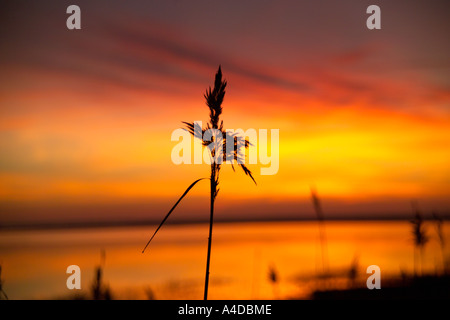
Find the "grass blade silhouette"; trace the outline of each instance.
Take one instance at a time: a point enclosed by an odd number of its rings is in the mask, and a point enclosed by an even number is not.
[[[192,183],[186,190],[183,194],[178,200],[168,213],[164,218],[154,233],[150,239],[147,243],[142,251],[143,254],[144,252],[156,234],[165,222],[170,215],[180,202],[191,189],[200,181],[209,178],[200,178]]]

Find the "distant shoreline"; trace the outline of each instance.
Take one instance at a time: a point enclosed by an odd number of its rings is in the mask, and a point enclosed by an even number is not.
[[[127,221],[105,221],[59,222],[51,223],[47,222],[31,223],[15,223],[0,225],[0,231],[20,231],[69,229],[73,229],[123,227],[152,226],[158,225],[161,221],[153,220],[129,220]],[[363,222],[376,221],[402,221],[409,222],[413,217],[402,215],[372,215],[364,217],[357,217],[345,216],[331,217],[325,220],[328,222],[339,221],[359,221]],[[262,218],[224,219],[215,219],[215,223],[237,223],[280,222],[306,222],[317,221],[313,218],[304,218],[280,217],[276,218],[270,217],[260,217]],[[172,221],[168,220],[165,224],[172,225],[187,225],[208,223],[208,220],[196,219],[183,220],[173,219]],[[441,216],[445,221],[450,220],[450,215]]]

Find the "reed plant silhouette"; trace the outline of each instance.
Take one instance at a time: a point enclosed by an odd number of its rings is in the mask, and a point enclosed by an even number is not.
[[[205,279],[204,296],[204,300],[207,300],[208,295],[212,239],[214,210],[215,201],[219,191],[219,177],[221,165],[224,161],[231,162],[234,172],[234,162],[235,160],[249,178],[256,184],[251,172],[245,164],[245,150],[251,145],[248,139],[245,139],[237,134],[228,132],[223,129],[223,121],[219,120],[223,110],[222,105],[224,99],[227,82],[222,79],[221,65],[218,70],[215,76],[214,87],[207,89],[204,95],[209,112],[209,121],[205,128],[201,128],[199,124],[195,122],[184,122],[187,131],[191,133],[193,137],[201,140],[203,146],[209,149],[211,162],[210,167],[210,207],[209,230]],[[142,251],[143,253],[156,234],[176,207],[192,188],[200,181],[209,178],[201,178],[194,181],[186,190],[164,218]],[[204,138],[207,132],[213,132],[210,141],[205,141]],[[230,145],[233,147],[231,151]]]
[[[268,277],[268,279],[272,286],[274,299],[279,299],[279,285],[278,287],[279,281],[279,276],[277,271],[274,265],[270,265],[272,266],[269,266]]]
[[[91,286],[92,294],[92,299],[95,300],[112,300],[112,297],[111,292],[109,286],[104,284],[103,281],[103,270],[104,268],[106,255],[104,250],[102,250],[101,255],[101,259],[100,263],[95,269],[95,276],[93,282]]]
[[[0,293],[2,298],[0,299],[3,299],[8,300],[8,296],[7,295],[3,289],[3,285],[4,281],[3,281],[1,276],[2,274],[2,267],[0,264]]]
[[[436,232],[437,233],[441,251],[443,268],[443,273],[446,274],[448,270],[445,254],[446,240],[444,236],[443,227],[443,223],[444,223],[443,219],[437,212],[433,211],[432,214],[433,220],[435,224]]]
[[[348,272],[348,287],[351,288],[356,288],[358,275],[359,265],[359,259],[358,255],[354,254],[356,255],[354,256]]]
[[[424,248],[429,239],[428,235],[427,235],[423,225],[423,219],[419,209],[418,208],[417,204],[413,202],[412,205],[415,215],[414,219],[410,221],[412,225],[412,231],[414,244],[415,248],[414,253],[414,275],[417,276],[417,255],[418,257],[417,251],[419,251],[420,259],[420,267],[421,275],[423,275],[423,264]]]
[[[319,196],[315,188],[311,187],[311,196],[313,204],[317,218],[319,229],[319,234],[321,250],[322,266],[322,277],[326,277],[329,271],[328,264],[328,252],[326,232],[325,225],[325,219],[322,208]]]

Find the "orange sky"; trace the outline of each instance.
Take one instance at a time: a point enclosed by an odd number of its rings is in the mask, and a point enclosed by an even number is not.
[[[57,203],[63,209],[44,216],[49,219],[70,220],[79,216],[76,212],[63,213],[72,205],[133,204],[145,204],[151,207],[148,218],[159,217],[194,179],[209,175],[208,165],[173,165],[170,156],[175,143],[170,141],[171,133],[185,121],[207,120],[208,112],[203,95],[220,63],[228,83],[223,116],[225,128],[280,129],[280,169],[275,176],[260,176],[258,165],[251,165],[257,186],[240,171],[234,173],[227,166],[222,170],[219,206],[225,214],[232,203],[244,203],[266,215],[279,211],[291,214],[310,207],[298,203],[309,201],[309,188],[314,185],[325,202],[330,199],[329,212],[371,211],[375,202],[380,212],[408,212],[410,199],[422,200],[425,209],[450,210],[450,99],[447,31],[449,24],[441,9],[445,2],[432,1],[434,5],[408,1],[408,14],[400,5],[382,1],[382,30],[370,31],[365,28],[365,3],[323,1],[320,5],[306,2],[258,3],[258,6],[202,3],[131,4],[96,2],[79,1],[83,16],[82,31],[65,30],[65,4],[44,3],[31,5],[10,4],[2,28],[0,95],[0,198],[3,208],[0,217],[3,221],[38,221],[41,213]],[[193,191],[192,198],[207,203],[208,188],[206,184]],[[125,205],[115,218],[131,218],[134,212]],[[189,199],[185,207],[193,211],[194,205]],[[97,217],[107,218],[108,214],[102,210]],[[348,203],[358,203],[352,210]]]

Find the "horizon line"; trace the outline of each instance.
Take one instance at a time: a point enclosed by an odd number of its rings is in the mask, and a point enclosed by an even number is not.
[[[0,231],[24,231],[45,230],[68,229],[89,229],[100,228],[123,227],[152,226],[157,226],[161,221],[154,219],[129,219],[131,220],[109,221],[73,221],[61,222],[13,223],[0,225]],[[302,217],[282,216],[280,217],[241,218],[223,218],[215,219],[214,223],[222,223],[220,224],[233,223],[286,222],[304,222],[319,221],[315,217]],[[372,214],[364,216],[359,216],[341,215],[329,217],[325,221],[333,222],[340,221],[411,221],[414,217],[411,215],[400,214],[390,215],[385,214],[381,215]],[[169,221],[165,224],[174,225],[187,225],[208,223],[208,219],[194,219],[180,219]],[[450,220],[450,213],[445,213],[440,217],[445,221]],[[432,217],[424,215],[424,220],[432,220]]]

